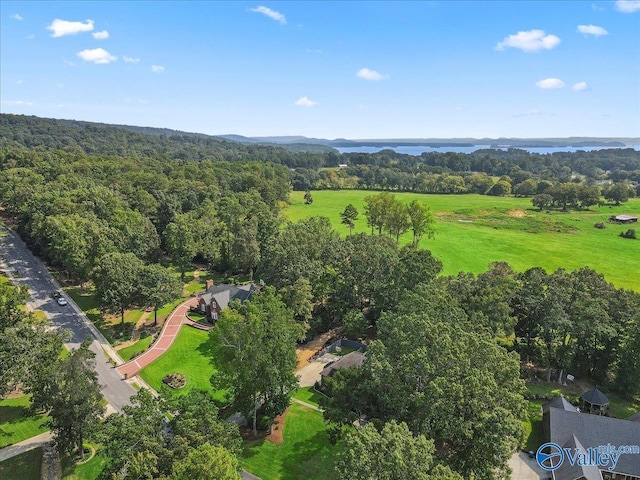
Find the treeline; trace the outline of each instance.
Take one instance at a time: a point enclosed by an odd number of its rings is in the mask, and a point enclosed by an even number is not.
[[[71,277],[86,282],[101,256],[112,253],[131,253],[144,262],[153,263],[167,253],[181,266],[195,259],[206,263],[219,270],[250,271],[258,262],[266,241],[278,231],[278,204],[288,199],[289,186],[286,168],[279,165],[253,162],[167,161],[161,158],[124,158],[56,152],[40,152],[23,149],[5,149],[0,154],[0,203],[6,216],[10,216],[22,237],[36,253],[62,269]]]
[[[10,148],[26,148],[37,151],[50,152],[62,151],[68,153],[128,158],[147,158],[151,157],[166,161],[172,160],[195,161],[255,161],[286,165],[291,168],[300,167],[320,168],[338,155],[333,153],[292,152],[281,147],[240,143],[206,135],[173,133],[168,135],[169,130],[158,129],[158,134],[141,133],[133,127],[126,128],[104,124],[39,118],[31,116],[0,114],[0,146],[3,150]],[[156,131],[153,129],[143,129],[143,131]]]

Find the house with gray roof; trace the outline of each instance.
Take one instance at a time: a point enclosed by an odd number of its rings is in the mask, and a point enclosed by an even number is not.
[[[207,280],[207,289],[204,293],[198,294],[197,311],[206,316],[207,320],[213,323],[216,321],[220,312],[228,307],[229,303],[236,301],[243,302],[250,299],[254,292],[259,290],[257,286],[253,284],[241,285],[234,285],[228,284],[214,285],[212,280]]]
[[[635,446],[640,444],[640,422],[613,418],[602,415],[594,415],[586,413],[581,413],[570,404],[560,397],[549,402],[543,406],[543,427],[547,441],[552,442],[564,448],[570,448],[573,453],[579,449],[583,454],[592,449],[609,445],[617,447],[626,446]],[[640,453],[636,454],[621,454],[615,466],[611,469],[603,467],[573,465],[565,460],[559,468],[551,472],[553,480],[640,480]]]
[[[333,362],[328,364],[321,372],[321,382],[324,377],[332,377],[339,369],[354,367],[359,368],[364,362],[365,358],[365,354],[357,351],[353,351],[341,357],[337,360]]]

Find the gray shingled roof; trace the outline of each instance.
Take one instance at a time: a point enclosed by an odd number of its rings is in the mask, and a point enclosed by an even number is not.
[[[237,285],[222,284],[218,285],[214,285],[199,297],[205,301],[207,305],[210,304],[212,298],[214,298],[218,304],[221,310],[225,309],[231,301],[238,300],[243,301],[248,300],[256,289],[255,285],[251,284],[245,285]]]
[[[549,401],[542,405],[542,409],[543,413],[547,412],[549,408],[558,408],[567,411],[571,411],[575,412],[577,411],[575,407],[563,397],[559,396]]]
[[[630,445],[637,445],[640,440],[640,422],[617,419],[605,416],[574,412],[551,407],[545,415],[545,428],[549,433],[549,440],[559,445],[564,445],[572,441],[575,436],[583,446],[587,448],[610,444],[615,446]],[[640,476],[640,454],[627,454],[621,455],[615,469],[616,472],[631,475]],[[556,480],[573,480],[580,477],[559,476],[557,469],[556,474]]]
[[[338,360],[329,364],[322,370],[321,375],[331,377],[336,371],[341,369],[355,366],[359,367],[363,364],[365,357],[364,353],[354,351],[343,356]]]
[[[609,404],[609,400],[601,391],[594,387],[593,389],[583,393],[580,398],[593,405],[603,406]]]
[[[569,461],[565,458],[561,466],[556,470],[554,472],[556,480],[572,480],[584,478],[586,480],[602,480],[602,477],[597,466],[580,466],[576,464],[571,465]],[[574,434],[561,448],[570,448],[574,451],[579,448],[583,452],[587,451]]]

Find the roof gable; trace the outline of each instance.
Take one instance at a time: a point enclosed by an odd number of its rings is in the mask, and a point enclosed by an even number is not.
[[[593,405],[597,405],[601,406],[609,404],[609,400],[601,391],[594,387],[593,389],[585,392],[581,395],[581,399]]]
[[[557,408],[550,407],[546,415],[548,420],[549,440],[559,445],[564,445],[572,440],[575,436],[583,446],[587,448],[610,444],[615,446],[630,445],[637,445],[640,438],[640,422],[624,420],[598,415],[568,411]],[[615,471],[619,473],[624,473],[640,477],[640,454],[625,454],[620,456]],[[570,478],[556,476],[557,480],[567,480]]]
[[[343,356],[339,359],[329,364],[322,370],[321,375],[331,377],[336,371],[345,368],[354,367],[359,367],[363,364],[365,357],[364,353],[354,351]]]
[[[209,305],[214,298],[221,311],[226,308],[227,308],[229,303],[235,300],[243,302],[249,299],[253,293],[257,289],[254,284],[240,285],[221,284],[219,285],[214,285],[199,297]]]

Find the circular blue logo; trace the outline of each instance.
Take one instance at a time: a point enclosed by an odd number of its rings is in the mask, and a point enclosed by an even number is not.
[[[536,453],[536,461],[541,468],[547,471],[553,471],[560,467],[564,460],[564,453],[561,447],[555,443],[549,442],[539,447]],[[546,449],[548,453],[542,451]]]

